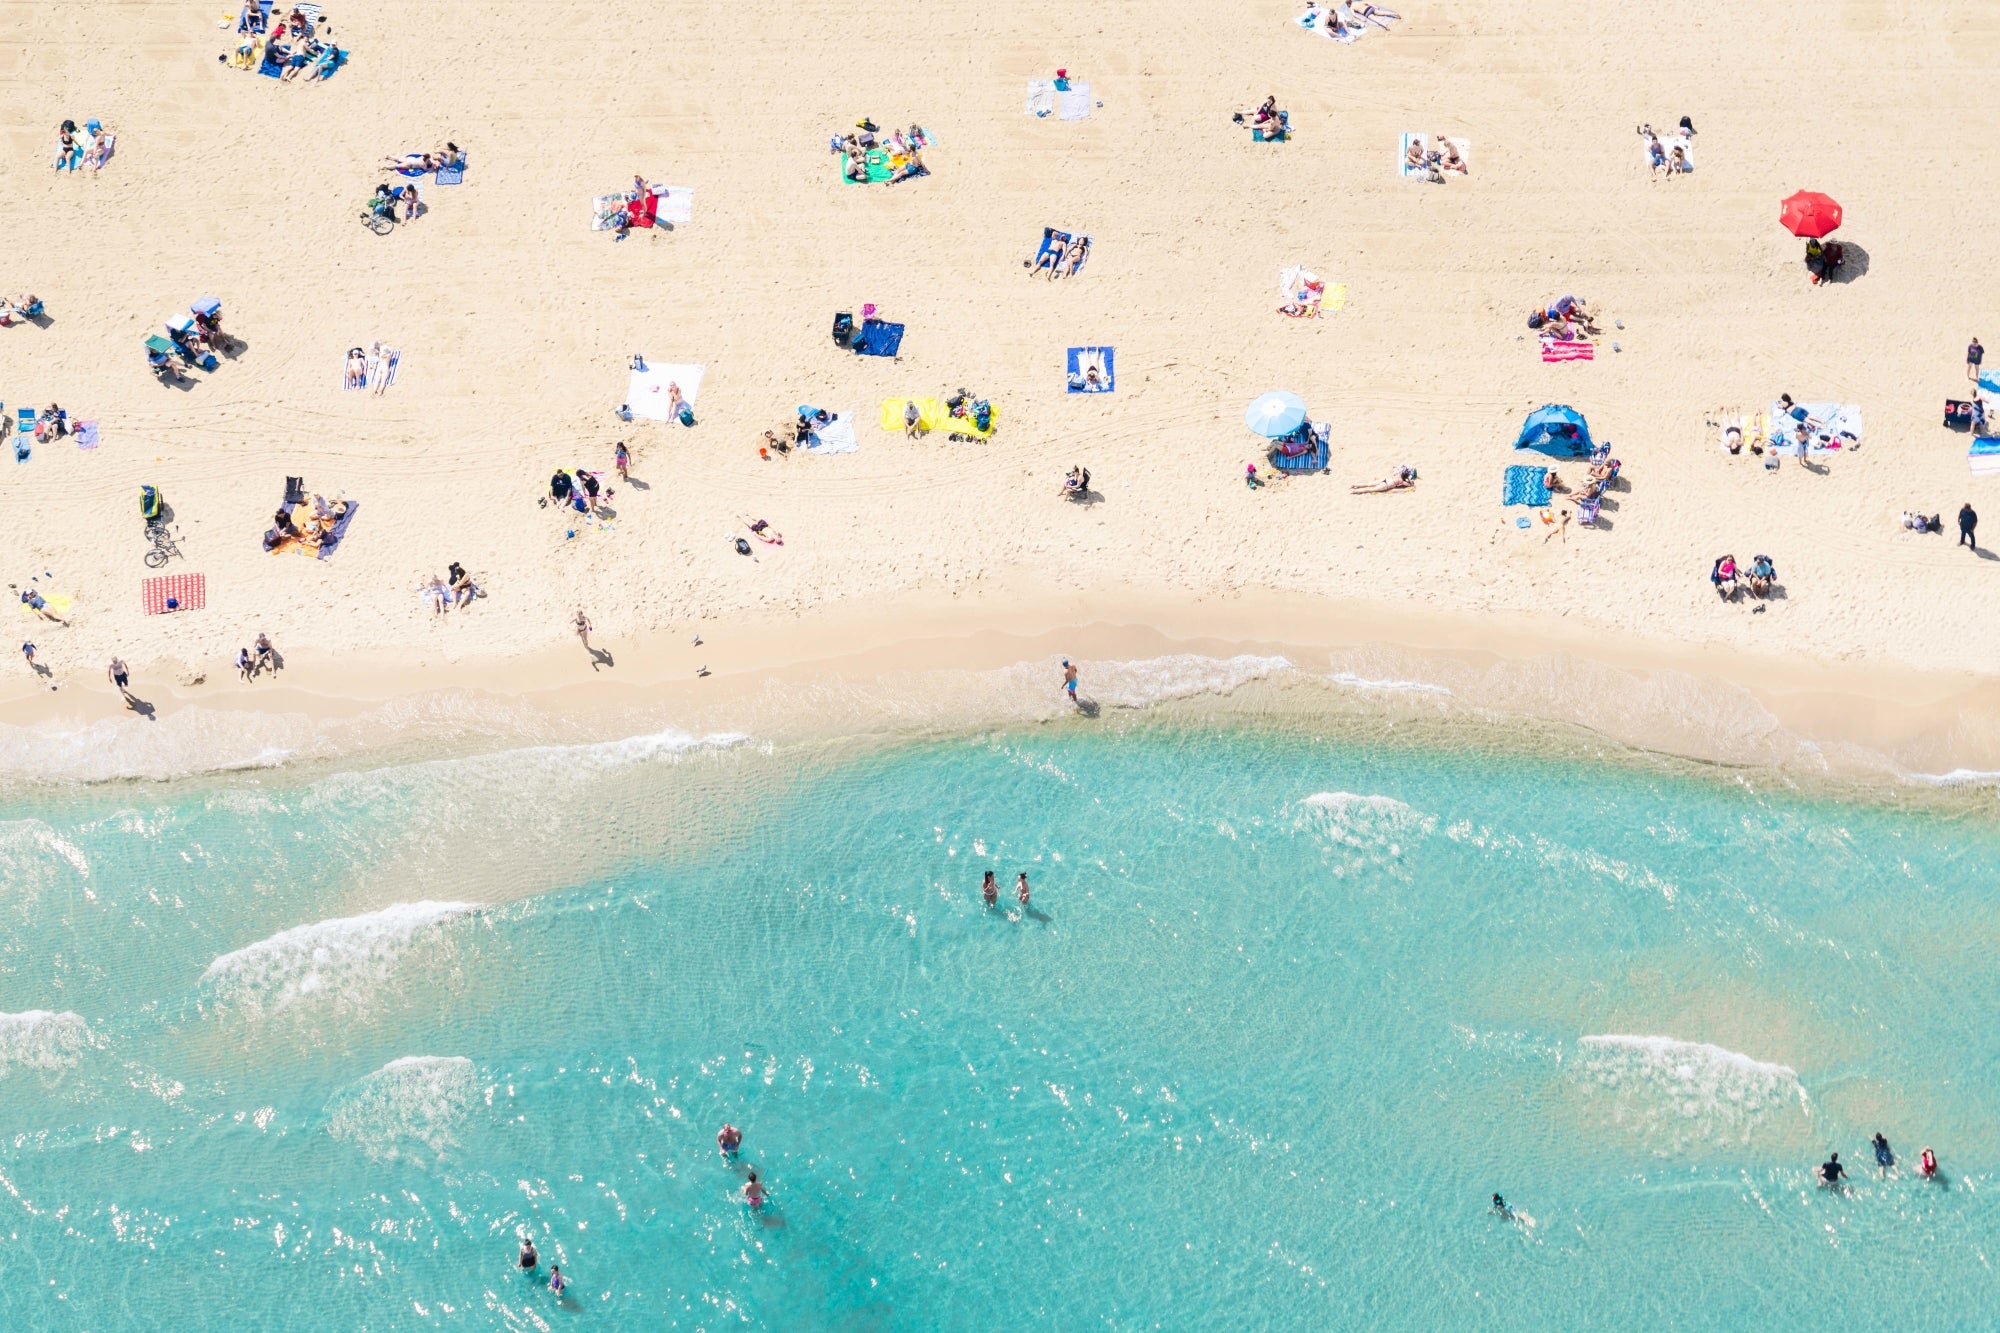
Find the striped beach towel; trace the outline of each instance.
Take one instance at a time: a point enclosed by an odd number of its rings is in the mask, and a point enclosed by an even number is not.
[[[172,597],[177,603],[175,610],[180,611],[205,609],[205,574],[192,573],[147,578],[142,581],[142,604],[145,614],[152,615],[167,613],[167,600]]]
[[[1589,361],[1594,359],[1594,345],[1588,341],[1551,339],[1543,338],[1541,342],[1541,360],[1546,363],[1557,363],[1575,361]]]
[[[2000,475],[2000,438],[1975,438],[1968,452],[1969,470],[1975,475]]]

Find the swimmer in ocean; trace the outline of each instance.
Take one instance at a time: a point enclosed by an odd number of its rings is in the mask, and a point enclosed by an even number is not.
[[[1030,904],[1030,891],[1028,879],[1026,872],[1022,870],[1017,877],[1017,898],[1020,904],[1025,908]]]
[[[768,1193],[760,1181],[756,1170],[752,1169],[748,1174],[748,1178],[744,1188],[744,1197],[749,1206],[754,1209],[763,1207],[768,1198]]]
[[[1879,1132],[1872,1139],[1875,1157],[1880,1171],[1884,1176],[1894,1164],[1895,1159],[1889,1143],[1884,1135]]]
[[[985,872],[982,887],[982,894],[985,905],[990,909],[997,906],[998,889],[994,872],[990,869]]]
[[[1513,1220],[1514,1213],[1510,1205],[1506,1202],[1501,1194],[1496,1192],[1492,1196],[1491,1211],[1509,1220]]]
[[[1839,1153],[1832,1152],[1828,1161],[1820,1166],[1817,1173],[1821,1183],[1825,1187],[1831,1189],[1839,1188],[1840,1179],[1845,1173],[1845,1169],[1839,1160]]]
[[[742,1138],[741,1130],[726,1122],[717,1133],[718,1150],[724,1158],[733,1160],[740,1149]]]
[[[518,1260],[518,1266],[524,1270],[532,1270],[538,1267],[539,1263],[538,1254],[531,1238],[523,1237]]]
[[[568,1284],[562,1275],[559,1266],[553,1266],[549,1282],[549,1289],[559,1297],[564,1293]]]

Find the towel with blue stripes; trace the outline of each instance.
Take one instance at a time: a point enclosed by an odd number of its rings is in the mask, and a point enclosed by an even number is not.
[[[1550,492],[1546,483],[1546,468],[1534,465],[1513,465],[1506,469],[1503,482],[1503,506],[1523,505],[1542,507],[1549,504]]]

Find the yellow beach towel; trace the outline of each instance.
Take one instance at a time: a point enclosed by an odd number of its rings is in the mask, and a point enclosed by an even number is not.
[[[883,430],[900,432],[905,428],[905,407],[914,400],[919,412],[919,426],[926,431],[940,429],[950,420],[949,413],[941,399],[933,397],[896,397],[884,399],[881,406],[880,421]]]
[[[48,609],[56,613],[58,617],[68,619],[74,598],[66,595],[42,594]],[[18,602],[20,612],[36,615],[35,609],[25,602]]]

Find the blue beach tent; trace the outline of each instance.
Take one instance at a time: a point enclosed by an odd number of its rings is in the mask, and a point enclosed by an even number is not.
[[[1565,405],[1547,405],[1528,414],[1514,447],[1518,450],[1534,450],[1558,456],[1586,456],[1592,451],[1593,445],[1585,419],[1581,413]]]

